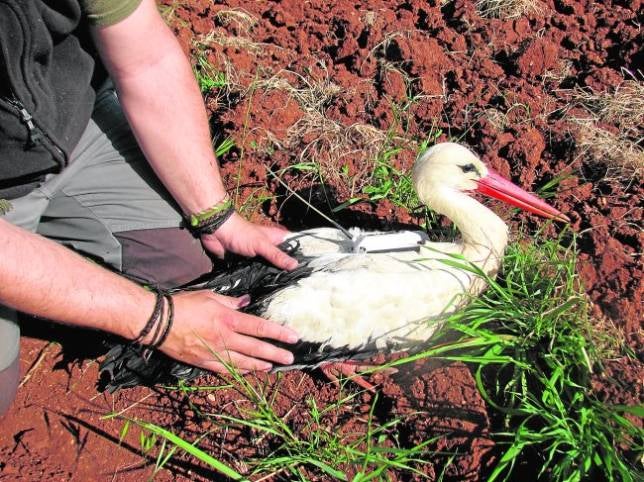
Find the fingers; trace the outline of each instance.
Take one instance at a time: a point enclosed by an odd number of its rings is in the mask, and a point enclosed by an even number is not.
[[[256,316],[239,313],[231,320],[231,329],[236,332],[251,336],[257,338],[265,338],[277,340],[291,344],[299,341],[299,336],[294,330],[276,323]]]
[[[291,329],[265,319],[236,311],[251,301],[248,296],[237,298],[216,294],[208,290],[197,291],[175,294],[177,322],[162,350],[167,354],[189,363],[217,372],[226,372],[225,363],[229,362],[241,370],[269,370],[273,363],[288,365],[293,363],[294,357],[290,352],[261,339],[278,340],[287,343],[295,343],[299,336]]]
[[[261,256],[279,268],[286,270],[294,270],[298,264],[296,260],[284,253],[275,246],[283,241],[288,231],[275,227],[264,227],[253,224],[235,215],[217,231],[211,235],[204,235],[200,238],[206,249],[219,257],[223,257],[226,251],[251,257],[257,255]]]
[[[202,368],[218,373],[227,373],[231,370],[225,365],[228,365],[243,374],[253,371],[267,371],[272,368],[272,364],[263,360],[261,360],[244,355],[235,351],[230,350],[221,354],[219,360],[205,361],[201,364]]]
[[[237,352],[252,354],[256,357],[265,360],[270,361],[284,365],[289,365],[293,363],[294,357],[292,353],[286,350],[277,347],[271,344],[252,337],[241,335],[237,335],[230,343],[231,348]]]
[[[298,266],[298,262],[293,258],[282,251],[274,245],[268,242],[262,242],[257,248],[257,253],[278,268],[290,271],[294,269]]]
[[[294,358],[293,354],[286,350],[277,347],[261,340],[247,336],[236,334],[231,336],[226,349],[216,351],[218,352],[210,351],[209,358],[196,363],[209,370],[221,373],[229,371],[227,370],[224,363],[229,364],[240,370],[250,371],[255,370],[265,371],[271,369],[274,363],[285,365],[293,364]]]
[[[283,269],[289,270],[289,271],[296,268],[298,263],[295,259],[287,255],[274,246],[283,242],[289,233],[287,230],[277,227],[261,227],[265,235],[273,245],[273,247],[269,247],[263,248],[267,251],[264,253],[258,253],[275,265]]]

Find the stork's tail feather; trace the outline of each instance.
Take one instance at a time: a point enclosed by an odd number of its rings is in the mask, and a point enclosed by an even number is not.
[[[175,384],[181,380],[189,381],[202,374],[204,370],[181,363],[166,356],[159,352],[153,352],[149,358],[144,357],[142,347],[131,344],[119,344],[112,347],[99,367],[100,378],[98,384],[99,390],[111,393],[121,388],[127,388],[141,385],[148,386],[159,384]]]
[[[284,344],[272,341],[272,343],[292,352],[294,356],[294,362],[289,365],[275,366],[271,372],[276,372],[296,370],[310,370],[318,368],[325,364],[336,362],[353,360],[358,361],[363,361],[383,351],[376,348],[375,344],[371,343],[366,344],[358,348],[340,347],[332,347],[326,343],[322,343],[301,341],[293,345]]]

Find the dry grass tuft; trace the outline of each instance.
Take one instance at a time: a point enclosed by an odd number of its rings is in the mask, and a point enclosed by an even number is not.
[[[230,47],[249,52],[256,55],[261,53],[268,47],[274,48],[279,47],[273,44],[268,44],[254,41],[250,38],[244,36],[230,35],[223,34],[219,32],[213,31],[196,39],[194,44],[204,48],[216,44],[226,47]]]
[[[539,14],[543,11],[543,5],[537,0],[477,0],[476,7],[481,16],[487,18],[513,19],[530,13]]]
[[[322,114],[314,112],[309,112],[291,127],[288,132],[288,142],[289,148],[300,151],[299,158],[301,163],[313,163],[318,166],[319,173],[325,180],[340,181],[342,169],[348,158],[356,156],[367,162],[360,162],[361,172],[354,173],[352,190],[361,190],[373,170],[375,160],[388,141],[387,133],[371,125],[358,123],[347,126],[328,118]]]
[[[157,6],[159,12],[165,23],[171,26],[176,25],[182,27],[189,27],[189,22],[185,20],[180,18],[176,13],[177,9],[181,7],[185,8],[189,2],[186,1],[176,0],[168,5],[161,4]]]
[[[556,68],[547,70],[543,73],[542,78],[542,84],[550,82],[561,84],[564,80],[572,75],[574,70],[572,61],[565,59],[560,59]]]
[[[584,119],[574,119],[573,122],[577,125],[576,132],[577,145],[583,156],[606,164],[608,168],[608,176],[624,177],[640,176],[644,167],[644,150],[635,142],[619,134],[613,133],[596,125],[592,120]]]
[[[494,108],[489,108],[484,111],[484,117],[499,131],[504,131],[508,127],[509,123],[507,115],[498,109]]]
[[[305,115],[287,130],[286,147],[294,152],[299,152],[299,163],[316,166],[319,175],[328,181],[341,181],[341,171],[348,157],[358,157],[367,161],[360,163],[364,172],[355,173],[353,189],[360,189],[373,169],[373,162],[388,140],[387,134],[374,126],[359,123],[346,126],[329,118],[326,114],[327,108],[344,93],[342,88],[326,78],[319,80],[312,79],[291,71],[284,70],[271,77],[254,82],[252,88],[260,90],[279,90],[284,92],[297,103]]]
[[[611,172],[619,176],[639,176],[644,166],[644,150],[641,145],[644,137],[644,82],[635,80],[626,80],[612,92],[596,93],[588,89],[577,89],[572,92],[572,102],[570,107],[582,107],[585,115],[581,116],[571,116],[570,120],[577,126],[577,142],[582,154],[607,163]],[[601,123],[616,125],[616,133],[602,127]]]
[[[308,113],[317,113],[322,114],[325,110],[342,92],[342,88],[329,80],[328,75],[325,79],[318,81],[312,80],[292,71],[283,70],[267,79],[259,80],[253,83],[252,88],[260,90],[279,90],[285,92],[296,101],[302,110]],[[287,76],[297,79],[299,86],[295,86],[286,78]]]
[[[237,28],[238,35],[232,35],[227,33],[224,28],[215,29],[205,35],[198,37],[195,41],[195,45],[202,49],[216,44],[226,47],[230,47],[246,51],[255,55],[259,55],[268,48],[281,48],[274,44],[253,41],[251,34],[253,29],[257,23],[257,19],[245,10],[238,8],[220,10],[216,15],[217,22],[223,27],[227,27],[231,26]]]
[[[588,89],[578,89],[573,92],[573,100],[584,107],[595,116],[596,120],[614,123],[623,129],[636,128],[640,128],[644,123],[644,82],[635,80],[626,80],[611,93],[604,92],[598,94]]]
[[[240,8],[234,8],[232,9],[224,9],[217,12],[216,17],[222,26],[227,26],[234,23],[245,33],[248,35],[257,23],[257,19],[245,10]]]

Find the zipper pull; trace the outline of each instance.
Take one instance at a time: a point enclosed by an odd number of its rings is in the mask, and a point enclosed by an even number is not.
[[[33,118],[29,112],[23,107],[20,110],[21,119],[27,127],[29,131],[29,147],[32,147],[41,142],[42,136],[38,129],[36,127],[33,121]]]

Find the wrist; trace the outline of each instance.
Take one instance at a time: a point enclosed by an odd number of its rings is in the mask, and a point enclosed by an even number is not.
[[[234,205],[231,198],[226,194],[220,201],[208,208],[196,213],[191,214],[186,220],[187,227],[195,237],[202,237],[206,235],[211,235],[232,217],[235,211]]]
[[[157,349],[164,344],[171,330],[174,318],[174,304],[172,295],[159,288],[154,289],[156,297],[154,309],[151,315],[141,331],[133,341],[140,346],[145,347],[143,354],[144,358],[148,357],[153,349]]]
[[[186,218],[191,229],[197,228],[205,223],[212,218],[220,214],[233,206],[232,199],[225,193],[217,202],[204,209],[196,212],[192,212],[187,215]]]
[[[121,325],[115,334],[129,340],[134,340],[141,333],[154,310],[157,302],[157,298],[155,292],[149,290],[142,287],[140,287],[135,297],[136,299],[135,305],[137,308],[134,315],[127,318]]]
[[[192,215],[202,212],[222,201],[228,196],[226,189],[219,182],[214,186],[210,186],[207,192],[203,192],[203,187],[197,188],[195,192],[190,193],[188,199],[178,199],[183,213],[183,217],[188,221]],[[185,193],[183,197],[185,198]]]

